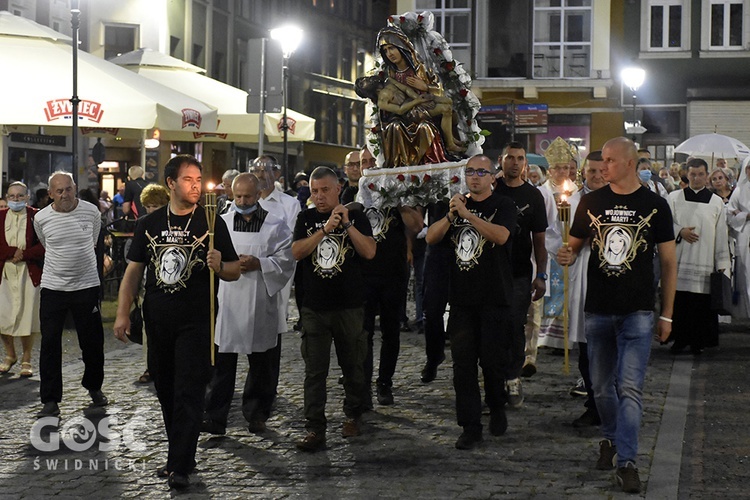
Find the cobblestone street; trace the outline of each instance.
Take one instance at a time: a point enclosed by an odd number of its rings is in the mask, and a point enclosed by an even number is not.
[[[347,440],[341,437],[343,389],[338,384],[339,372],[334,359],[329,379],[328,450],[312,455],[298,452],[293,444],[304,435],[302,382],[303,368],[297,333],[287,333],[283,338],[282,371],[276,410],[262,436],[248,433],[239,406],[240,391],[236,395],[226,436],[200,435],[197,473],[191,476],[192,486],[182,497],[246,498],[252,495],[264,498],[561,498],[625,497],[614,484],[613,473],[594,470],[600,436],[597,428],[575,429],[569,423],[583,411],[583,400],[567,394],[577,378],[576,353],[571,353],[571,374],[562,374],[563,357],[542,349],[536,375],[523,381],[526,401],[520,410],[508,410],[509,426],[506,436],[492,437],[485,430],[485,441],[477,451],[458,451],[453,446],[461,430],[455,423],[449,354],[433,384],[422,384],[418,377],[424,361],[422,335],[402,333],[402,349],[394,385],[395,406],[379,406],[365,415],[362,436]],[[0,379],[0,412],[4,423],[0,437],[0,497],[133,497],[162,498],[170,494],[165,481],[156,477],[155,470],[166,462],[166,444],[159,406],[152,386],[134,382],[144,370],[140,345],[121,345],[108,339],[104,390],[111,402],[105,412],[86,409],[90,399],[79,383],[83,364],[78,360],[73,332],[66,332],[65,384],[59,438],[46,427],[38,440],[30,437],[39,405],[37,376],[25,381],[14,374]],[[651,469],[674,360],[663,347],[654,347],[644,394],[644,419],[640,442],[639,466],[645,496],[649,491]],[[44,445],[60,443],[59,451],[39,451]],[[100,428],[95,436],[87,434],[96,424]],[[246,369],[241,356],[240,374]]]

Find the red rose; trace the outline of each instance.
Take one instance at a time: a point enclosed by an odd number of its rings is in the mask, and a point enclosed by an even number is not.
[[[462,97],[466,97],[468,94],[468,90],[466,89],[461,89],[459,92],[459,93],[461,96]]]
[[[378,126],[376,126],[371,129],[372,133],[376,134],[380,132],[380,127]]]
[[[417,19],[420,24],[423,21],[424,17],[422,15],[418,15]]]
[[[411,175],[411,181],[412,183],[416,183],[419,182],[419,177],[416,175]]]
[[[423,182],[427,182],[431,180],[431,176],[429,174],[425,174],[423,177]]]
[[[388,22],[392,23],[394,20],[393,16],[389,16],[388,18]]]
[[[460,182],[460,178],[457,176],[453,176],[451,179],[451,183],[455,184]]]
[[[404,180],[405,182],[405,176],[402,174],[398,174],[397,177],[398,180],[403,182]]]
[[[385,73],[382,71],[381,70],[378,74],[378,75],[380,79],[384,79],[385,77]]]
[[[433,51],[435,55],[440,55],[442,54],[442,50],[439,48],[435,48]]]
[[[473,122],[473,120],[469,119],[470,120],[466,120],[466,124],[469,126],[472,126]]]
[[[375,191],[376,189],[376,187],[374,183],[369,183],[368,186],[369,189]]]
[[[452,71],[454,68],[455,67],[454,62],[450,61],[452,62],[447,62],[445,63],[445,67],[447,71]]]
[[[404,16],[400,16],[399,19],[399,21],[400,23],[404,23],[406,20]]]

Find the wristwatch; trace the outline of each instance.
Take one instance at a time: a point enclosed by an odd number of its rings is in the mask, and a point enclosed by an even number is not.
[[[349,228],[353,225],[353,222],[351,221],[344,223],[342,226],[344,230],[348,229]]]
[[[536,277],[539,279],[541,279],[545,281],[548,279],[548,275],[545,273],[541,272],[536,275]]]

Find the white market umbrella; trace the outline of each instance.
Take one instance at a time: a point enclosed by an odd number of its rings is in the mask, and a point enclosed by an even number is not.
[[[5,12],[0,13],[0,125],[71,126],[72,107],[69,101],[72,95],[72,49],[69,38],[21,17]],[[83,51],[79,51],[78,70],[79,126],[83,128],[127,129],[146,130],[153,129],[204,132],[215,131],[217,123],[217,114],[215,109],[201,101],[142,77]]]
[[[676,147],[674,151],[677,153],[687,154],[693,156],[702,156],[716,158],[734,158],[741,159],[750,155],[750,148],[738,140],[728,136],[716,133],[702,134],[691,137]]]
[[[218,109],[218,126],[216,131],[211,133],[189,132],[163,132],[161,137],[170,140],[198,140],[208,142],[258,142],[259,115],[246,112],[248,96],[247,92],[204,75],[205,70],[181,60],[146,48],[142,48],[111,59],[110,61],[151,80],[178,91],[192,96]],[[290,117],[289,141],[303,141],[314,140],[314,132],[315,120],[300,113],[289,110],[288,116]],[[264,131],[270,142],[278,142],[283,140],[283,134],[278,127],[282,113],[266,113],[264,121]]]

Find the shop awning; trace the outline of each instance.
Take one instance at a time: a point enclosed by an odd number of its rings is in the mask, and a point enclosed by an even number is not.
[[[59,127],[70,127],[72,115],[72,51],[71,38],[3,10],[0,18],[0,125],[25,125]],[[78,51],[78,66],[79,125],[82,129],[92,127],[111,130],[122,129],[176,131],[184,133],[203,133],[216,131],[217,115],[216,109],[200,100],[179,92],[83,51]]]
[[[189,95],[218,109],[218,126],[216,132],[204,133],[196,131],[162,131],[161,138],[169,140],[221,142],[258,142],[259,114],[246,113],[248,93],[242,90],[206,76],[203,69],[173,57],[146,48],[142,48],[111,59],[110,61],[148,79],[175,90]],[[287,114],[290,125],[288,135],[289,141],[314,141],[315,119],[289,109]],[[283,140],[281,127],[282,113],[267,113],[264,118],[264,132],[270,142],[279,142]]]

